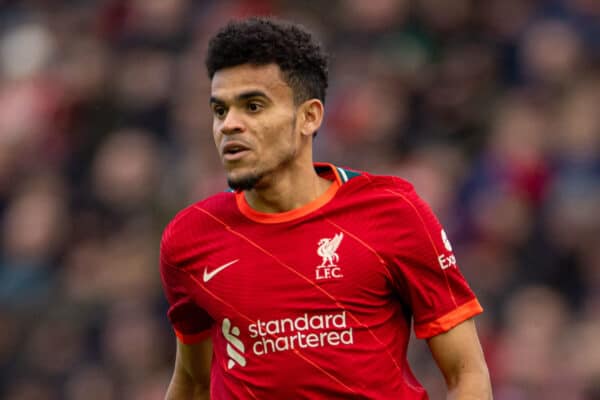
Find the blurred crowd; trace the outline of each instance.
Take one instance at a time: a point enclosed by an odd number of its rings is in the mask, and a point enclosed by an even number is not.
[[[162,399],[172,370],[175,342],[168,320],[158,272],[158,245],[163,226],[181,208],[227,186],[212,141],[208,81],[203,64],[207,38],[228,19],[251,15],[275,15],[299,22],[313,30],[331,53],[330,88],[326,104],[326,121],[315,142],[316,160],[408,178],[434,209],[450,236],[461,268],[487,312],[476,319],[491,372],[496,400],[599,400],[600,391],[600,2],[596,0],[162,0],[0,0],[0,398],[8,400],[65,400]],[[443,399],[443,380],[422,341],[411,346],[411,365],[434,399]]]

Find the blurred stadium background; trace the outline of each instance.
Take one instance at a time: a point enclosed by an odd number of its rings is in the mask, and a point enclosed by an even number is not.
[[[231,17],[270,13],[299,22],[315,30],[333,56],[325,127],[316,139],[316,158],[378,173],[396,174],[412,181],[446,226],[462,269],[487,311],[477,320],[492,376],[496,400],[544,399],[579,400],[600,399],[600,2],[596,0],[332,0],[197,0],[0,0],[0,398],[8,400],[66,400],[161,399],[171,373],[175,340],[168,324],[157,270],[158,244],[162,228],[179,208],[226,187],[211,139],[211,118],[207,104],[209,84],[202,64],[208,35]],[[435,400],[443,398],[443,381],[422,342],[411,348],[414,369]]]

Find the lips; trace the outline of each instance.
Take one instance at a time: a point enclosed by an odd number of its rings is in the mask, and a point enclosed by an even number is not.
[[[234,142],[229,142],[222,146],[222,153],[225,159],[229,160],[233,160],[241,158],[246,152],[250,150],[250,148],[241,142],[233,141]]]

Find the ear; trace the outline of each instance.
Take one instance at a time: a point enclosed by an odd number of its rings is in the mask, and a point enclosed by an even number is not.
[[[310,99],[301,104],[299,108],[299,116],[300,130],[303,136],[312,136],[320,127],[322,123],[324,115],[324,105],[319,99]]]

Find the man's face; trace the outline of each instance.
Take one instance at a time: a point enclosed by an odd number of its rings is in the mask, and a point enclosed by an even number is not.
[[[229,184],[232,188],[246,190],[259,187],[265,177],[271,173],[289,167],[297,154],[300,143],[296,125],[297,108],[293,99],[293,92],[289,85],[282,79],[280,69],[276,64],[259,66],[244,64],[239,66],[223,69],[216,72],[212,80],[210,105],[213,112],[213,133],[216,146],[226,171]]]

